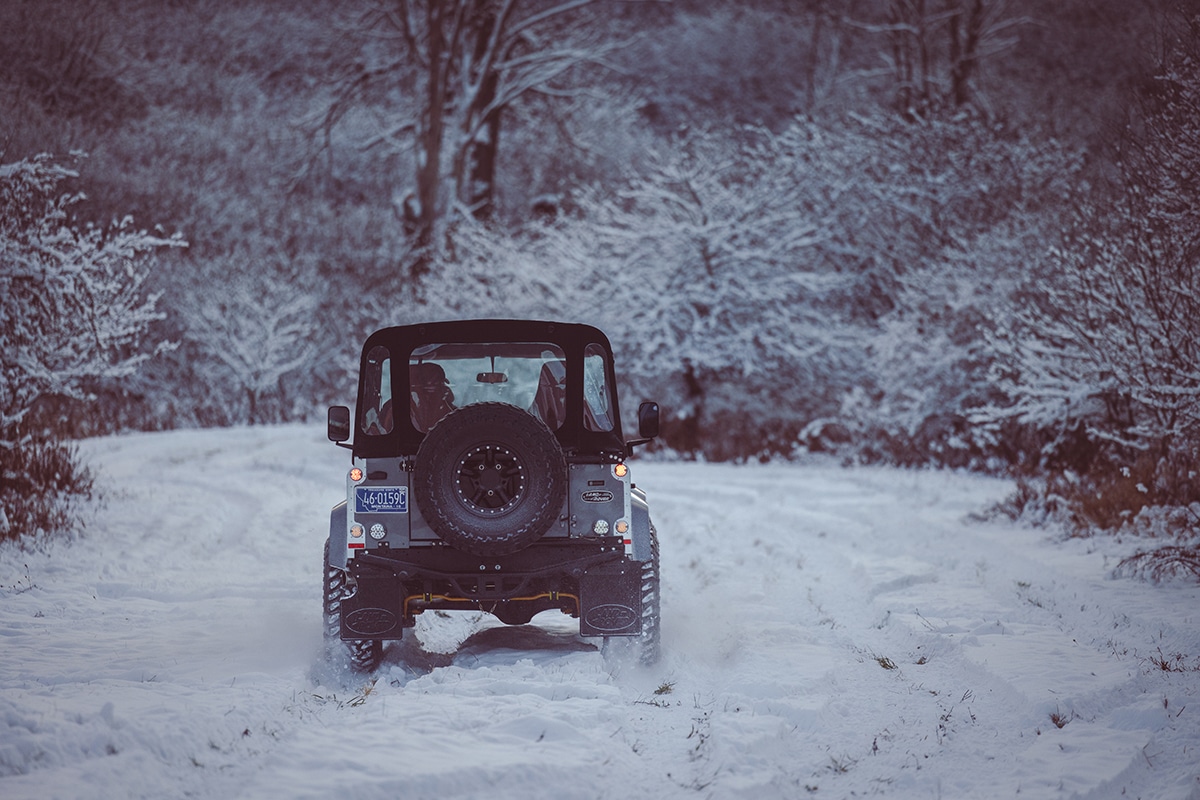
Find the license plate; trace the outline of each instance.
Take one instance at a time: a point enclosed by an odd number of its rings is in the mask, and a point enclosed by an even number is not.
[[[355,509],[356,513],[408,513],[408,487],[383,487],[361,486],[356,488],[356,498]]]

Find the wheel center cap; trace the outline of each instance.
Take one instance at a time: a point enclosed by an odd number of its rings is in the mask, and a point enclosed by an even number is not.
[[[487,444],[474,447],[463,456],[459,462],[457,473],[457,488],[459,496],[466,506],[475,512],[486,515],[494,515],[513,507],[521,499],[525,484],[524,469],[514,452],[502,446]]]

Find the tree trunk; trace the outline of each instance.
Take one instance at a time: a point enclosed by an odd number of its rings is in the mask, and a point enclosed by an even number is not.
[[[500,120],[501,110],[497,107],[487,114],[482,126],[482,135],[472,144],[470,156],[470,172],[463,200],[475,218],[482,220],[491,218],[494,209],[495,189],[495,177],[500,130]],[[485,80],[485,92],[494,97],[498,80],[494,73]]]
[[[490,218],[494,209],[495,175],[500,128],[501,109],[493,106],[497,96],[499,76],[493,68],[480,78],[480,85],[467,120],[469,128],[478,130],[467,144],[468,150],[465,181],[460,187],[460,199],[476,219],[484,220]],[[495,14],[489,11],[481,20],[476,32],[475,51],[476,63],[483,62],[496,24]]]
[[[258,424],[257,413],[257,392],[253,389],[248,387],[246,390],[248,402],[248,424],[252,426]]]
[[[950,54],[951,66],[951,94],[955,106],[965,105],[970,99],[970,82],[977,64],[979,43],[982,31],[984,13],[983,0],[970,0],[970,9],[965,12],[961,7],[954,11],[949,19]],[[951,6],[956,5],[956,0],[951,0]]]
[[[431,2],[426,5],[428,40],[428,63],[427,98],[420,123],[417,151],[416,192],[415,205],[407,204],[404,210],[406,226],[413,237],[417,255],[413,268],[413,278],[419,279],[429,272],[432,258],[431,249],[434,243],[434,226],[440,214],[441,198],[441,167],[447,93],[446,72],[450,67],[443,26],[443,3]]]

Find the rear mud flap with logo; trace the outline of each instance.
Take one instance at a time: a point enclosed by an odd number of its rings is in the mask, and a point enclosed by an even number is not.
[[[580,633],[584,636],[627,636],[638,635],[641,631],[641,565],[635,562],[623,562],[590,569],[580,581],[581,609]]]
[[[371,571],[365,570],[357,577],[357,590],[353,596],[342,601],[341,639],[401,639],[403,630],[401,605],[403,593],[397,581],[390,575],[383,574],[373,578]]]

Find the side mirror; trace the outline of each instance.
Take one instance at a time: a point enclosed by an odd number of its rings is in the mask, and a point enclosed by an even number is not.
[[[349,408],[344,406],[333,406],[328,408],[328,439],[336,443],[346,442],[350,437],[351,425],[351,417]]]
[[[638,411],[638,415],[639,436],[644,439],[652,439],[658,436],[660,424],[659,419],[659,407],[657,403],[648,401],[640,404]]]

